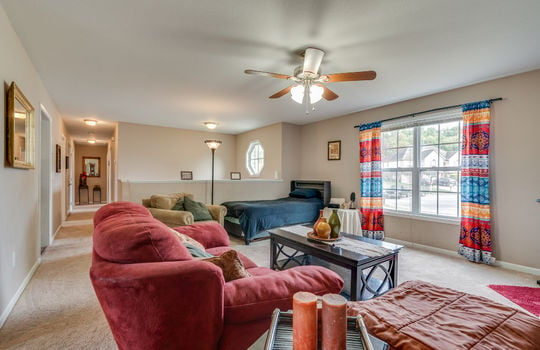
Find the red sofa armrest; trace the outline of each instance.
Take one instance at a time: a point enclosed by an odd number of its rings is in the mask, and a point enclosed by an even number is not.
[[[305,291],[320,295],[331,293],[338,293],[342,290],[344,282],[341,277],[334,272],[323,267],[315,266],[301,266],[269,274],[238,279],[225,284],[225,323],[242,323],[271,317],[272,312],[276,308],[286,311],[292,308],[292,300],[293,294],[299,291]]]
[[[212,349],[217,347],[223,330],[224,311],[223,306],[223,295],[224,281],[221,270],[215,265],[199,261],[179,261],[133,264],[116,264],[102,260],[94,253],[90,276],[95,291],[109,324],[119,349],[171,349],[175,348],[204,349]]]
[[[225,246],[229,246],[230,242],[229,237],[225,229],[218,223],[214,221],[207,221],[205,222],[198,222],[190,225],[174,227],[173,229],[181,233],[185,234],[201,243],[206,249],[216,247]]]

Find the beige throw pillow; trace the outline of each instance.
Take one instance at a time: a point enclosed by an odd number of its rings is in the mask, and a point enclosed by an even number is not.
[[[174,193],[166,195],[160,194],[150,196],[150,204],[152,208],[165,209],[169,210],[173,208],[173,206],[177,203],[178,199],[183,198],[186,196],[190,198],[194,198],[192,194],[184,193]]]
[[[169,228],[180,240],[180,241],[184,243],[185,242],[190,244],[204,251],[205,251],[205,247],[199,242],[194,239],[171,228]]]

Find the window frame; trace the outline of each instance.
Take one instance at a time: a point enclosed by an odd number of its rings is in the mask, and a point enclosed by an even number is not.
[[[262,144],[259,140],[255,140],[250,142],[246,152],[246,169],[251,177],[259,177],[264,167],[264,148]],[[256,147],[260,147],[260,150],[263,156],[256,158],[252,158],[252,154]],[[252,160],[257,160],[260,165],[260,170],[259,168],[257,173],[257,171],[251,167]]]
[[[419,121],[406,123],[392,123],[388,125],[383,124],[381,132],[381,175],[384,179],[384,172],[396,174],[395,191],[395,198],[385,198],[384,195],[386,191],[393,190],[384,188],[384,180],[382,195],[384,213],[393,216],[411,218],[439,222],[455,224],[460,222],[461,216],[460,210],[461,196],[461,186],[460,182],[461,174],[461,150],[463,121],[460,113],[458,118],[455,111],[448,113],[448,118],[444,118],[444,113],[439,112],[436,116],[431,118],[428,116]],[[421,131],[423,126],[428,126],[431,125],[438,125],[437,143],[438,161],[437,166],[421,166],[421,154],[422,150],[421,137]],[[413,136],[413,140],[412,144],[413,152],[412,167],[399,167],[399,130],[412,128]],[[399,188],[399,172],[411,172],[411,196],[410,211],[398,210],[398,201],[401,196],[397,193],[405,190]],[[440,208],[440,193],[455,193],[457,204],[456,216],[451,216],[439,214]],[[441,145],[457,144],[459,155],[457,166],[441,166]],[[441,130],[440,125],[442,124],[459,121],[458,137],[457,142],[445,142],[441,143]],[[432,192],[437,195],[436,208],[437,214],[421,213],[421,192]],[[436,191],[431,191],[423,190],[420,183],[422,171],[433,171],[437,173],[437,186]],[[439,182],[442,173],[447,172],[456,171],[457,173],[455,192],[441,190]],[[396,149],[396,159],[395,166],[391,168],[383,168],[383,157],[385,149]],[[397,131],[395,147],[384,148],[383,133],[393,131]],[[384,202],[387,199],[395,200],[395,209],[384,208]]]

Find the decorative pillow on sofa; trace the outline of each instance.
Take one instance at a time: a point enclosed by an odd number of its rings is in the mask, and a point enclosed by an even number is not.
[[[150,204],[152,208],[171,210],[175,205],[180,198],[188,197],[193,198],[193,194],[183,193],[174,193],[166,195],[160,194],[150,196]]]
[[[188,243],[193,246],[205,252],[205,248],[201,243],[187,235],[184,234],[177,231],[172,228],[168,229],[173,233],[179,238],[182,243]]]
[[[178,199],[176,203],[171,209],[171,210],[184,211],[185,211],[184,202],[184,197],[182,197]]]
[[[230,250],[225,252],[218,257],[204,259],[201,261],[206,261],[214,264],[218,266],[222,269],[225,281],[227,282],[246,277],[252,277],[249,273],[245,268],[236,251],[234,250]]]
[[[185,210],[190,212],[193,214],[195,222],[196,221],[198,221],[213,220],[213,219],[205,204],[200,202],[197,202],[190,198],[186,196],[185,198],[184,196],[184,204]]]
[[[212,254],[208,253],[203,249],[200,249],[200,248],[187,242],[183,242],[183,245],[186,247],[193,258],[211,258],[216,257]]]
[[[289,193],[290,198],[291,197],[300,198],[316,198],[321,196],[320,192],[319,191],[315,189],[299,188],[300,189],[296,189]]]

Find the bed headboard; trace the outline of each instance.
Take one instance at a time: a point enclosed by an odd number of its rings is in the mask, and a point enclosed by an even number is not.
[[[329,204],[331,196],[331,181],[307,180],[291,180],[291,192],[298,188],[307,188],[319,190],[322,196],[324,202],[325,208]]]

